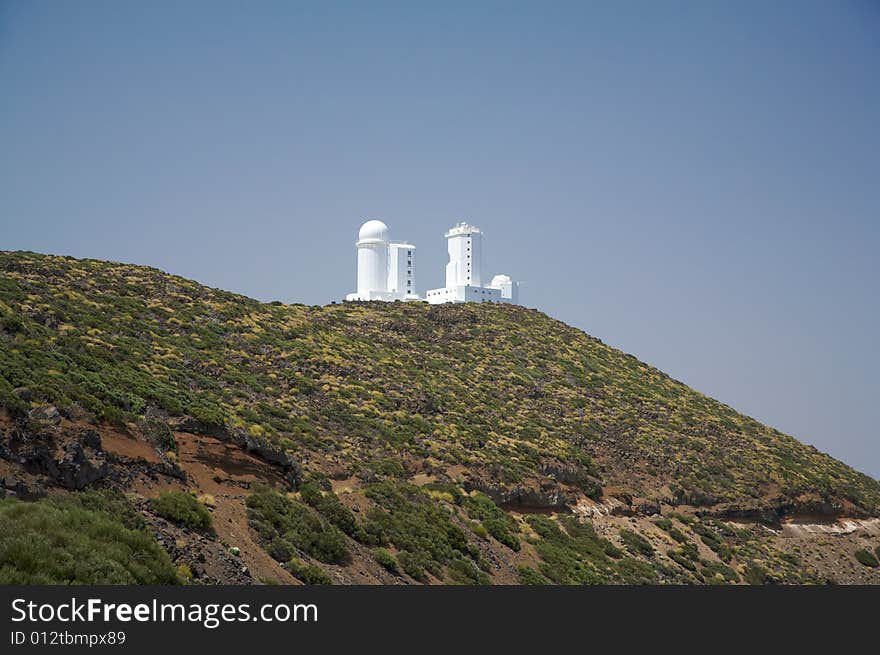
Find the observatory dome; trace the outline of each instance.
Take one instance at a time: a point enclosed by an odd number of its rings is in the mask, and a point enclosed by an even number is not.
[[[500,288],[504,285],[512,285],[512,279],[508,275],[500,274],[493,277],[490,286],[492,288]]]
[[[388,241],[388,227],[384,222],[377,220],[369,220],[362,225],[357,236],[359,241]]]

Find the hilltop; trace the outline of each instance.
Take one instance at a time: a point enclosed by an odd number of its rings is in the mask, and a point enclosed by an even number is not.
[[[880,547],[880,483],[812,447],[774,430],[572,327],[524,307],[497,304],[349,303],[315,306],[263,303],[145,267],[17,252],[0,254],[0,479],[7,493],[30,502],[0,501],[0,518],[28,511],[80,516],[86,523],[130,515],[126,530],[156,539],[156,576],[138,571],[120,581],[156,581],[168,575],[205,582],[560,582],[880,582],[874,551]],[[0,569],[11,580],[28,580],[24,564]],[[206,524],[192,524],[189,518],[206,509]]]

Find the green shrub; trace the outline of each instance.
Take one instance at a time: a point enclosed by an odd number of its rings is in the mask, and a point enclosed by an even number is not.
[[[227,419],[226,415],[222,409],[218,406],[209,402],[203,402],[191,405],[188,409],[190,416],[200,423],[209,428],[221,428],[225,426]]]
[[[32,502],[24,502],[12,499],[0,500],[0,534],[0,584],[41,585],[60,584],[177,584],[181,581],[168,555],[148,532],[127,527],[110,513],[99,510],[88,509],[71,495]]]
[[[676,541],[680,543],[688,543],[688,538],[677,528],[676,528],[671,520],[667,518],[662,518],[654,521],[655,525],[656,525],[665,531]]]
[[[625,584],[634,585],[641,585],[656,584],[658,581],[658,572],[649,564],[630,557],[624,557],[617,565],[618,572]]]
[[[413,578],[424,581],[428,572],[442,580],[444,566],[457,559],[470,559],[476,564],[479,558],[479,549],[469,542],[463,530],[452,521],[448,506],[414,485],[393,481],[387,481],[366,486],[365,495],[377,505],[369,512],[365,532],[381,538],[394,545],[398,552],[397,559],[403,570]]]
[[[472,560],[463,558],[458,558],[449,563],[447,568],[448,572],[448,576],[451,581],[457,584],[486,585],[491,584],[491,580],[487,574],[480,570]]]
[[[623,557],[624,551],[619,548],[608,540],[603,540],[603,552],[610,557],[614,559],[619,559]]]
[[[487,532],[500,542],[515,551],[519,551],[521,547],[519,540],[515,535],[518,529],[515,520],[496,505],[488,495],[478,492],[470,496],[464,496],[462,502],[469,516],[480,521]]]
[[[388,571],[396,574],[399,573],[399,566],[397,561],[392,553],[385,549],[377,549],[374,553],[376,561]]]
[[[723,582],[734,583],[739,580],[738,574],[730,567],[720,562],[704,561],[700,572],[707,582],[713,583],[719,575]]]
[[[880,567],[880,562],[874,553],[866,549],[861,549],[854,552],[855,559],[860,563],[867,567],[874,568]]]
[[[696,572],[697,568],[695,561],[682,550],[671,550],[667,552],[667,556],[669,557],[678,564],[689,571]]]
[[[332,580],[328,574],[318,566],[301,562],[302,561],[294,557],[288,564],[288,568],[294,576],[305,584],[310,585],[333,585]]]
[[[24,331],[24,322],[17,316],[7,315],[0,318],[0,330],[9,334],[16,334]]]
[[[483,524],[477,521],[472,521],[467,525],[473,533],[477,536],[483,539],[487,539],[489,537],[489,533]]]
[[[732,558],[733,552],[729,545],[722,540],[709,526],[699,522],[694,522],[691,527],[695,533],[699,535],[701,540],[711,549],[725,562],[729,562]]]
[[[266,551],[278,561],[287,561],[298,549],[323,562],[339,564],[349,562],[350,555],[343,536],[339,530],[316,514],[308,506],[289,498],[266,486],[256,486],[246,502],[250,526],[257,532]]]
[[[9,414],[14,419],[21,419],[26,417],[30,408],[29,404],[13,394],[11,389],[0,386],[0,407],[5,407]]]
[[[654,553],[654,547],[640,534],[627,528],[620,528],[619,533],[626,547],[635,554],[640,554],[647,557],[653,557]]]
[[[212,518],[209,510],[196,499],[192,494],[180,491],[166,491],[149,501],[150,506],[155,513],[164,518],[185,527],[202,530],[212,527]]]
[[[363,528],[359,525],[354,515],[349,508],[342,504],[337,495],[331,491],[323,493],[314,482],[301,485],[300,492],[303,501],[317,510],[327,520],[352,538],[362,543],[368,540]]]
[[[551,581],[543,575],[531,567],[527,566],[519,566],[518,571],[520,582],[524,585],[547,585],[551,584]]]
[[[590,522],[580,522],[573,517],[566,517],[558,522],[548,517],[540,515],[531,515],[526,520],[540,538],[533,541],[536,551],[542,560],[539,566],[540,574],[556,584],[607,584],[621,579],[616,563],[608,556],[608,542],[598,536]]]
[[[761,566],[752,562],[751,564],[747,565],[744,575],[745,581],[750,585],[762,585],[771,584],[775,581],[770,574]]]
[[[411,577],[419,581],[423,582],[427,581],[427,577],[425,569],[418,556],[408,551],[403,551],[399,553],[397,558],[404,572]]]

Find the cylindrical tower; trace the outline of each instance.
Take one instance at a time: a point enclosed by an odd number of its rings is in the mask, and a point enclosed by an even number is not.
[[[388,226],[381,221],[371,220],[363,224],[359,231],[357,245],[358,260],[357,293],[363,299],[368,299],[371,292],[386,292],[388,276]]]
[[[446,288],[454,288],[458,286],[482,286],[481,271],[481,240],[482,234],[480,229],[462,222],[452,228],[444,235],[447,239],[448,246],[449,262],[446,267]]]

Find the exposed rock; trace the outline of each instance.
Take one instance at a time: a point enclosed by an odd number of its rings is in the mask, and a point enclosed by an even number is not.
[[[73,443],[66,447],[64,456],[60,460],[50,461],[46,467],[46,472],[57,484],[70,489],[81,489],[109,475],[112,470],[104,458],[95,454],[87,455],[82,443]]]
[[[38,484],[30,485],[21,480],[8,480],[4,478],[0,478],[0,498],[13,497],[28,501],[37,500],[47,495],[47,491],[45,487]]]
[[[109,476],[112,471],[101,448],[100,436],[95,432],[90,430],[82,433],[58,449],[52,436],[47,434],[31,434],[16,430],[6,439],[0,440],[0,458],[21,464],[28,472],[45,475],[55,484],[70,489],[82,489],[88,485]]]
[[[547,480],[510,486],[505,486],[490,480],[469,478],[465,480],[464,485],[466,491],[477,490],[486,494],[497,504],[504,507],[531,509],[536,510],[569,510],[569,505],[573,502],[573,498],[565,492],[563,488],[553,481]]]
[[[52,425],[58,425],[61,420],[61,415],[59,411],[55,406],[49,405],[45,405],[32,409],[28,414],[29,419],[41,423],[46,423]]]
[[[83,445],[96,450],[102,450],[102,441],[99,433],[93,430],[89,430],[82,435],[81,442]]]

